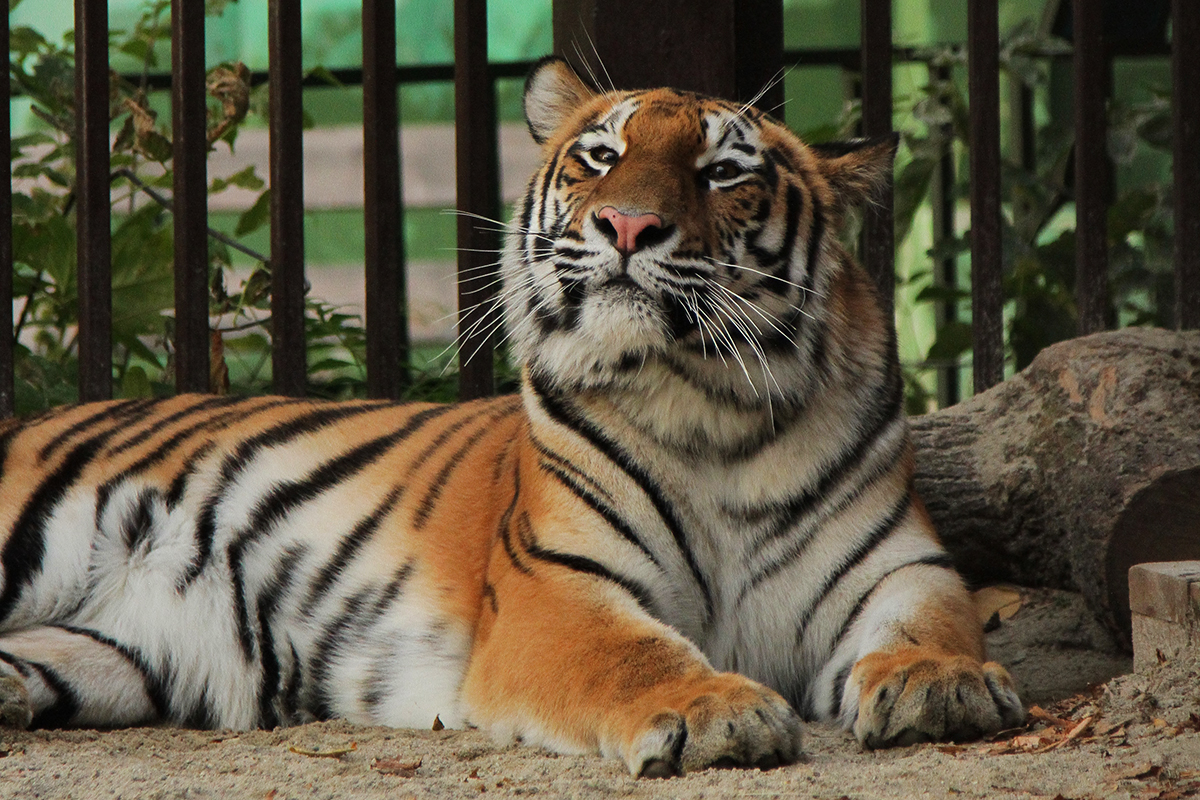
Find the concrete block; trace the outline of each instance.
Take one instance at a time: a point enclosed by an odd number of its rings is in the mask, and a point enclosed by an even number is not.
[[[1174,659],[1184,655],[1200,657],[1200,561],[1146,563],[1133,566],[1129,572],[1130,599],[1135,670],[1142,670],[1165,659]]]

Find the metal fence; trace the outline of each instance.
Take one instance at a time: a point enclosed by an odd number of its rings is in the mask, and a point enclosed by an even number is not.
[[[397,93],[400,83],[453,79],[455,88],[459,269],[460,330],[470,330],[495,288],[487,267],[499,245],[498,234],[476,219],[499,217],[495,80],[523,75],[529,64],[488,64],[486,0],[455,0],[455,64],[399,68],[395,63],[395,0],[363,0],[363,67],[337,76],[363,86],[367,381],[371,397],[398,397],[405,387],[407,354]],[[588,40],[618,86],[668,83],[713,94],[749,97],[784,64],[835,64],[860,73],[863,134],[883,133],[892,129],[892,66],[904,53],[892,47],[891,0],[861,0],[862,32],[860,49],[783,51],[781,0],[661,0],[554,0],[555,45],[567,55],[565,42]],[[75,0],[79,326],[79,400],[104,400],[112,395],[108,25],[106,0]],[[171,89],[174,133],[175,377],[178,392],[209,389],[209,352],[204,3],[172,3],[172,73],[158,87]],[[302,395],[305,385],[302,93],[300,3],[269,0],[270,72],[253,80],[269,80],[273,381],[278,394]],[[1003,379],[998,1],[964,0],[968,5],[972,322],[974,338],[974,387],[982,391]],[[1076,131],[1075,184],[1077,215],[1077,302],[1081,335],[1103,329],[1108,247],[1105,218],[1110,187],[1104,120],[1111,62],[1102,27],[1104,0],[1073,0]],[[1172,53],[1176,312],[1178,326],[1200,328],[1200,91],[1200,47],[1175,46]],[[864,219],[864,262],[888,299],[893,293],[893,217],[887,202]],[[492,345],[480,333],[461,344],[474,358],[460,366],[460,395],[465,399],[493,392]],[[12,261],[11,227],[0,225],[0,330],[12,330]],[[1200,2],[1170,0],[1174,42],[1200,42]],[[0,348],[0,415],[13,413],[12,341]],[[11,170],[1,193],[0,205],[12,219]],[[943,207],[934,225],[953,226]]]

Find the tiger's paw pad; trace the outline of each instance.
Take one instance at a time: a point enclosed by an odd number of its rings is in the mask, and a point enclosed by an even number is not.
[[[31,703],[24,679],[18,671],[6,662],[0,660],[0,727],[28,728],[32,721],[33,712]]]
[[[1025,712],[1008,672],[995,662],[982,663],[965,656],[932,655],[915,650],[898,653],[873,653],[860,660],[851,673],[851,688],[858,688],[858,712],[853,727],[857,739],[868,748],[904,746],[927,741],[969,740],[1022,724]]]
[[[707,768],[772,768],[797,761],[802,754],[801,741],[802,728],[800,718],[782,697],[769,689],[739,676],[720,675],[678,708],[661,711],[649,719],[649,730],[643,731],[626,758],[632,773],[640,777],[668,777]]]

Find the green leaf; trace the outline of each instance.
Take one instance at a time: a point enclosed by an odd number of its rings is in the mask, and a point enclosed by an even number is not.
[[[210,194],[215,194],[224,190],[230,186],[234,186],[245,189],[257,191],[264,188],[265,182],[257,175],[255,166],[251,165],[238,172],[225,178],[215,178],[210,189]]]
[[[121,382],[120,394],[123,398],[149,398],[154,396],[150,380],[145,370],[140,365],[133,365],[126,370]]]
[[[270,188],[262,191],[254,204],[239,217],[235,230],[235,236],[243,236],[259,229],[269,221],[270,213]]]
[[[938,330],[936,336],[927,353],[926,360],[931,361],[954,361],[973,346],[973,335],[971,327],[968,323],[956,320],[944,323]]]

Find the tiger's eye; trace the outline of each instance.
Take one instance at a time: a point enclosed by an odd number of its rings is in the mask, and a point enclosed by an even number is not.
[[[733,179],[741,175],[745,170],[735,161],[729,160],[718,161],[707,166],[704,171],[706,178],[712,181],[724,181]]]
[[[615,164],[619,158],[619,154],[613,149],[607,146],[600,145],[590,149],[589,154],[592,159],[599,163],[610,165]]]

